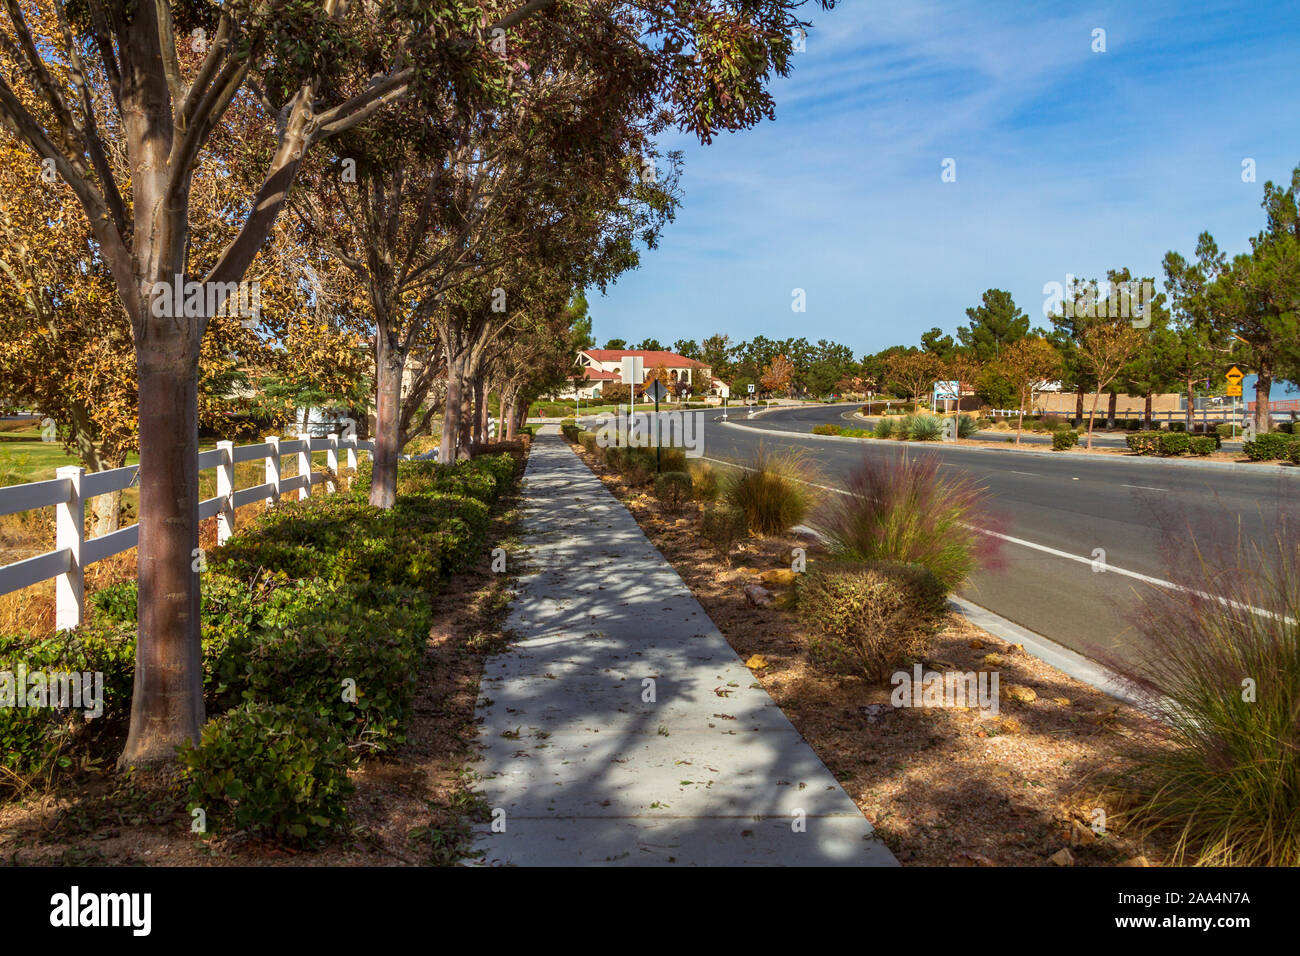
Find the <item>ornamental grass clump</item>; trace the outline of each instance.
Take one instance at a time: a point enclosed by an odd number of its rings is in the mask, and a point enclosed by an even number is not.
[[[867,456],[846,480],[846,494],[832,496],[812,522],[836,557],[857,561],[897,561],[921,565],[930,571],[949,592],[962,585],[977,568],[996,565],[1000,538],[984,533],[998,523],[990,508],[990,497],[984,489],[967,476],[940,476],[937,457],[927,454],[910,457],[901,454],[884,457]]]
[[[747,463],[726,477],[722,491],[724,501],[745,516],[750,531],[761,536],[782,535],[803,521],[814,504],[817,473],[807,452],[798,449],[772,454],[760,444]]]
[[[1172,837],[1174,865],[1300,866],[1300,519],[1290,515],[1276,522],[1270,538],[1213,546],[1206,537],[1181,549],[1187,557],[1169,571],[1190,590],[1143,588],[1135,615],[1139,654],[1135,660],[1105,662],[1122,675],[1145,708],[1161,716],[1166,734],[1143,752],[1142,772],[1122,781],[1139,796],[1133,820],[1148,832],[1160,831]]]

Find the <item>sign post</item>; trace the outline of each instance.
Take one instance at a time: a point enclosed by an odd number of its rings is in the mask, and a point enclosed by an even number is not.
[[[950,440],[955,440],[958,436],[957,422],[960,412],[959,404],[960,396],[960,381],[937,381],[934,386],[933,401],[937,411],[937,403],[941,400],[945,402],[944,410],[946,415],[948,409],[947,402],[951,400],[957,400],[956,411],[953,418]]]
[[[1242,395],[1242,382],[1244,375],[1235,364],[1225,375],[1227,383],[1226,395],[1233,397],[1233,414],[1232,435],[1236,438],[1237,412],[1237,398]]]
[[[654,402],[655,406],[655,424],[654,429],[656,452],[656,472],[661,474],[661,452],[659,406],[661,400],[667,393],[667,389],[659,379],[655,378],[648,386],[647,392]]]
[[[644,379],[644,360],[642,356],[628,355],[621,358],[621,380],[629,386],[629,397],[627,426],[629,439],[624,444],[630,444],[630,431],[633,422],[635,399],[635,385]]]

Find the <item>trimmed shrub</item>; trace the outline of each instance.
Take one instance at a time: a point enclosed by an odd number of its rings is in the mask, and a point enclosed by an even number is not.
[[[1215,430],[1220,438],[1228,438],[1232,437],[1233,427],[1231,423],[1222,423],[1215,426]]]
[[[791,451],[776,455],[769,453],[760,444],[745,468],[738,469],[727,477],[722,490],[723,497],[731,507],[743,513],[752,532],[764,536],[783,534],[804,520],[813,503],[813,492],[808,483],[814,474],[806,452]]]
[[[319,842],[346,821],[346,801],[355,789],[347,773],[356,761],[336,731],[324,722],[284,705],[246,704],[206,723],[198,745],[185,745],[177,751],[188,781],[189,809],[203,809],[209,831],[247,830],[256,835],[288,843]]]
[[[129,713],[134,674],[135,625],[98,615],[80,627],[37,640],[27,635],[0,635],[0,669],[13,679],[0,694],[0,770],[0,794],[17,789],[32,780],[48,780],[73,764],[73,755],[108,724],[124,720]],[[83,717],[93,706],[97,690],[102,690],[103,714],[89,721]],[[82,707],[73,710],[74,694],[80,694]],[[102,689],[93,676],[102,673]],[[92,675],[88,684],[81,677],[87,674]]]
[[[590,454],[595,454],[599,449],[597,442],[597,437],[594,432],[584,431],[579,436],[579,441],[583,450]]]
[[[1160,434],[1159,438],[1160,452],[1167,456],[1176,456],[1186,453],[1190,448],[1192,436],[1183,431],[1172,431]]]
[[[924,567],[914,564],[884,561],[864,563],[819,562],[799,578],[797,586],[798,613],[805,623],[819,632],[822,638],[814,646],[814,654],[837,666],[849,666],[876,680],[887,680],[893,671],[925,656],[946,610],[946,590],[942,583]]]
[[[885,439],[890,438],[894,431],[895,423],[893,419],[886,417],[881,417],[876,422],[873,429],[873,433],[875,437]]]
[[[1296,464],[1300,464],[1300,441],[1290,443],[1287,450],[1287,456],[1289,461]]]
[[[215,665],[220,682],[217,692],[248,702],[292,704],[296,709],[331,723],[350,745],[381,751],[403,741],[424,644],[433,621],[427,594],[413,589],[369,586],[336,587],[317,581],[304,581],[268,603],[252,627],[234,628]]]
[[[606,467],[616,472],[620,472],[626,467],[628,459],[628,449],[623,446],[610,445],[604,448],[604,463]]]
[[[563,436],[567,441],[576,443],[580,434],[580,430],[574,418],[568,418],[563,420],[560,424],[561,431]]]
[[[814,426],[811,430],[811,434],[816,435],[827,435],[829,436],[840,435],[842,431],[842,427],[834,424],[821,424]]]
[[[1168,430],[1172,432],[1184,432],[1187,430],[1186,421],[1179,421],[1171,420],[1168,424]]]
[[[1054,450],[1068,450],[1078,444],[1079,438],[1078,432],[1071,429],[1065,429],[1054,432],[1052,436],[1052,446]]]
[[[692,493],[692,481],[689,475],[681,471],[666,471],[658,476],[655,481],[655,495],[667,511],[674,512],[680,511],[683,505],[690,500]]]
[[[1189,451],[1198,456],[1207,456],[1211,454],[1215,451],[1217,446],[1216,435],[1198,435],[1190,438],[1189,443]]]
[[[463,495],[431,494],[402,497],[392,509],[385,510],[333,496],[278,506],[259,518],[257,523],[209,554],[209,565],[249,580],[260,571],[282,572],[293,578],[320,577],[340,583],[366,582],[436,591],[444,576],[461,569],[482,545],[488,525],[490,509],[483,501]],[[397,539],[409,542],[408,546],[394,549]]]
[[[979,565],[996,557],[998,539],[978,532],[972,525],[986,528],[994,523],[987,493],[971,479],[960,474],[951,477],[939,475],[936,456],[922,456],[910,459],[900,454],[882,459],[868,457],[850,474],[846,482],[847,495],[834,495],[814,522],[833,554],[846,560],[861,561],[888,560],[919,564],[928,569],[948,590],[960,586]]]
[[[1158,454],[1161,449],[1161,436],[1167,433],[1156,431],[1131,433],[1126,436],[1126,443],[1130,450],[1140,455],[1151,455]]]
[[[1288,434],[1274,432],[1257,435],[1254,440],[1245,442],[1243,446],[1243,452],[1250,459],[1254,461],[1266,461],[1289,457],[1289,446],[1297,441],[1296,437]]]
[[[731,562],[731,552],[736,543],[748,536],[749,529],[746,518],[743,512],[725,505],[714,505],[705,508],[701,518],[700,535],[729,566]]]

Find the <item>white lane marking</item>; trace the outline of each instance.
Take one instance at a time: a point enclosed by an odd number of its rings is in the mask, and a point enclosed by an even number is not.
[[[1168,489],[1159,488],[1151,486],[1147,486],[1121,483],[1121,487],[1126,487],[1145,490],[1149,490],[1168,493]]]
[[[1041,476],[1037,473],[1034,473],[1012,470],[1008,470],[1012,473],[1031,476]]]
[[[1107,562],[1104,570],[1156,586],[1216,601],[1227,606],[1247,611],[1266,618],[1277,618],[1275,613],[1227,598],[1174,583],[1163,579],[1122,568]],[[1082,564],[1093,565],[1094,558],[1077,555],[1034,542],[968,524],[962,523],[964,527],[1018,545]],[[844,495],[851,495],[847,490],[795,479],[816,488]],[[746,466],[733,462],[700,456],[705,460],[745,470],[754,470]],[[1283,621],[1290,625],[1296,621],[1286,616]]]

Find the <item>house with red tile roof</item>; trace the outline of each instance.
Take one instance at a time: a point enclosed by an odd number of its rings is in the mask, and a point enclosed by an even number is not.
[[[711,367],[705,363],[668,351],[612,349],[592,349],[578,351],[574,381],[584,372],[587,380],[577,387],[579,398],[590,399],[600,397],[603,387],[606,383],[625,384],[622,380],[622,362],[625,357],[639,357],[642,362],[643,373],[641,381],[634,383],[639,394],[653,370],[662,367],[668,372],[670,386],[677,387],[684,385],[695,391],[701,386],[705,395],[719,399],[729,395],[729,386],[713,376]],[[572,397],[572,386],[566,397]]]

